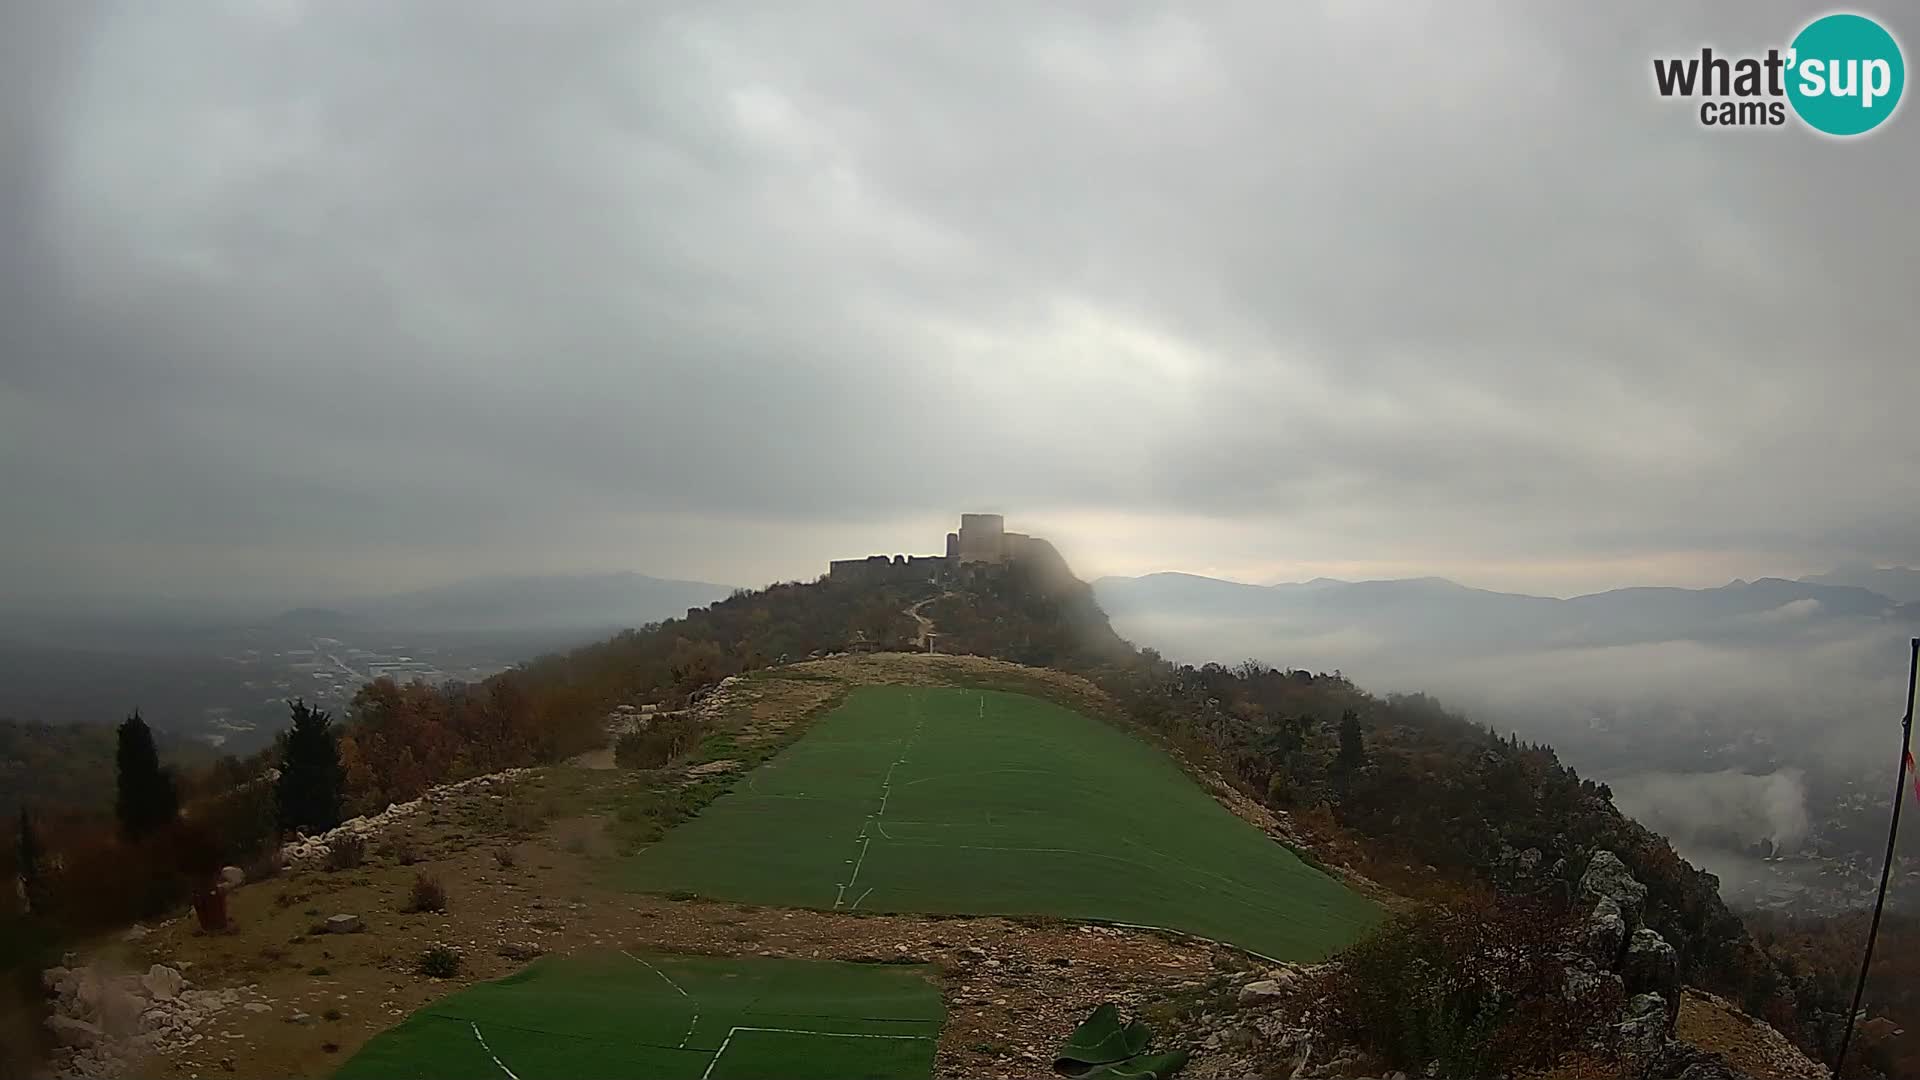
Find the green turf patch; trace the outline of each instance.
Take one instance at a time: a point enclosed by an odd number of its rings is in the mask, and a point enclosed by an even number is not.
[[[580,1077],[706,1080],[831,1077],[858,1080],[923,1080],[930,1075],[937,1034],[945,1016],[940,996],[923,966],[865,965],[784,959],[671,956],[639,952],[600,952],[543,959],[513,977],[467,989],[428,1007],[370,1042],[335,1074],[338,1080],[516,1077],[520,1080],[573,1080]]]
[[[1054,916],[1155,926],[1209,937],[1285,960],[1316,960],[1354,941],[1378,916],[1377,908],[1226,811],[1157,749],[1095,720],[1026,695],[977,690],[867,686],[808,729],[807,735],[733,786],[699,815],[616,868],[616,881],[633,889],[661,892],[681,890],[743,903],[845,910]]]

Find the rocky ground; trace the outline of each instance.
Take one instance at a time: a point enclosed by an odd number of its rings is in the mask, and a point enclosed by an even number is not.
[[[1811,1060],[1772,1026],[1755,1020],[1724,999],[1694,988],[1685,989],[1675,1036],[1688,1043],[1723,1057],[1729,1065],[1758,1077],[1777,1077],[1783,1080],[1826,1080],[1831,1070]]]
[[[96,948],[83,973],[55,972],[61,1003],[57,1024],[72,1045],[54,1064],[61,1075],[187,1077],[224,1074],[292,1076],[325,1074],[373,1035],[460,986],[509,974],[537,956],[598,947],[854,960],[920,961],[935,965],[950,1013],[937,1056],[939,1076],[1034,1078],[1050,1075],[1051,1054],[1078,1021],[1104,999],[1143,1009],[1170,988],[1197,985],[1235,955],[1207,945],[1111,928],[996,919],[938,919],[771,909],[607,891],[596,879],[611,850],[604,820],[592,815],[561,818],[507,848],[473,822],[491,817],[497,784],[426,808],[390,849],[349,870],[301,869],[232,891],[230,932],[203,935],[187,917]],[[415,971],[420,952],[439,943],[461,953],[464,969],[455,979],[428,979]],[[170,1002],[139,993],[137,977],[113,972],[181,972],[190,987]],[[446,883],[444,912],[406,912],[413,880],[424,872]],[[130,995],[132,1005],[102,1005],[99,984]],[[338,914],[354,916],[358,926],[345,933],[329,932],[325,922]],[[102,1019],[118,1008],[139,1023]],[[500,850],[511,850],[513,866],[501,866]],[[540,788],[515,789],[516,800]]]
[[[82,966],[49,968],[44,974],[45,987],[55,1004],[49,1025],[64,1051],[60,1069],[69,1076],[108,1077],[124,1075],[155,1055],[192,1050],[207,1040],[209,1029],[235,1010],[257,1013],[269,1011],[256,986],[246,985],[216,989],[195,989],[180,967],[154,964],[145,973],[117,972],[110,962],[96,962]],[[181,966],[191,971],[190,961]]]

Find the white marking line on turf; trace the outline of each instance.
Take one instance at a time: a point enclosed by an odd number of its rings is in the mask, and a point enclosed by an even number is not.
[[[922,1041],[930,1041],[934,1036],[826,1032],[783,1028],[743,1026],[736,1026],[731,1028],[702,1075],[700,1080],[708,1080],[721,1057],[729,1046],[734,1035],[743,1032],[762,1032],[795,1034],[819,1037]]]
[[[477,1040],[496,1066],[512,1080],[519,1080],[518,1076],[500,1060],[498,1056],[493,1053],[478,1028],[476,1023],[470,1021],[470,1027]]]
[[[844,896],[844,890],[856,883],[863,863],[871,842],[871,837],[864,835],[864,829],[861,838],[862,846],[852,874],[847,884],[841,888]]]
[[[924,724],[924,718],[919,715],[917,707],[917,696],[910,694],[909,699],[916,726],[903,745],[898,758],[891,763],[883,781],[881,802],[877,813],[868,817],[856,839],[862,844],[858,859],[854,861],[854,870],[847,881],[837,886],[835,909],[840,909],[844,903],[845,892],[856,883],[871,841],[868,831],[869,826],[877,827],[884,838],[893,839],[886,834],[882,819],[890,796],[891,781],[897,766],[908,761],[907,754],[920,733]]]
[[[857,909],[867,896],[873,891],[873,887],[870,886],[867,890],[860,895],[849,909],[850,910]]]
[[[655,966],[626,950],[621,950],[622,954],[652,971],[682,996],[690,1001],[694,1000],[686,990]],[[699,1015],[697,1007],[679,1047],[684,1049],[698,1023]]]

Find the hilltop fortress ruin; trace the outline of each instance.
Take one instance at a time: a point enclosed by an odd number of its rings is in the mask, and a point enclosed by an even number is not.
[[[962,514],[958,531],[947,533],[945,555],[872,555],[865,558],[830,561],[828,578],[835,582],[886,583],[922,582],[998,569],[1017,562],[1059,563],[1059,556],[1048,541],[1025,534],[1006,531],[1002,514]]]

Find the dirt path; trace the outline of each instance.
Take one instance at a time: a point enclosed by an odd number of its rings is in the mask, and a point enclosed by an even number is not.
[[[916,621],[918,627],[914,642],[916,648],[922,651],[931,651],[928,643],[930,637],[935,636],[935,625],[932,619],[922,614],[922,609],[932,603],[952,595],[952,593],[944,593],[937,596],[929,597],[914,604],[903,612]]]

